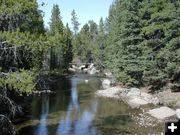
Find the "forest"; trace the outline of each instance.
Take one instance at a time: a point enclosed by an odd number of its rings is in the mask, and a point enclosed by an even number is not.
[[[36,0],[0,0],[0,107],[0,135],[15,135],[14,130],[9,130],[14,128],[12,124],[13,120],[23,113],[24,109],[22,105],[17,102],[13,95],[25,97],[31,95],[33,91],[40,89],[38,84],[42,81],[40,76],[57,75],[62,75],[68,73],[67,69],[74,58],[80,59],[82,63],[94,63],[101,71],[108,70],[115,76],[117,82],[125,86],[147,87],[151,90],[158,91],[168,86],[174,91],[180,91],[180,1],[176,0],[114,0],[109,9],[109,14],[107,18],[100,18],[98,25],[93,20],[90,20],[80,28],[80,22],[78,22],[78,15],[74,9],[70,14],[73,16],[71,20],[73,28],[71,29],[68,24],[63,24],[60,7],[56,4],[54,4],[48,28],[45,28],[43,18],[43,11],[40,10]],[[8,125],[5,130],[4,125]]]

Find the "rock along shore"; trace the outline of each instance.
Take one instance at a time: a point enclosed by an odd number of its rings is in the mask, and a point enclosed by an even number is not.
[[[125,101],[123,102],[127,103],[130,107],[134,108],[138,108],[142,106],[144,106],[148,104],[152,104],[154,105],[154,109],[150,110],[150,109],[145,112],[146,115],[149,115],[155,118],[160,121],[163,121],[167,119],[172,116],[175,116],[175,110],[172,109],[168,107],[164,106],[160,107],[158,106],[156,106],[161,104],[161,102],[158,96],[157,95],[153,95],[145,92],[143,92],[139,89],[137,88],[133,88],[127,89],[129,88],[123,88],[119,86],[114,86],[116,87],[111,87],[107,88],[104,90],[99,90],[95,93],[97,96],[109,98]]]

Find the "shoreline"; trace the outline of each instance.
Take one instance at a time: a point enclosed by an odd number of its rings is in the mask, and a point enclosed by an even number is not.
[[[108,98],[116,100],[120,100],[122,101],[132,108],[138,108],[142,110],[143,110],[143,114],[150,116],[161,122],[166,120],[169,119],[176,119],[175,114],[176,114],[175,109],[179,108],[180,104],[180,93],[175,93],[167,91],[160,92],[155,94],[148,93],[147,91],[143,89],[133,88],[127,89],[129,88],[124,88],[120,86],[113,86],[115,87],[110,87],[103,90],[99,90],[95,92],[95,96],[96,95],[100,97]],[[143,108],[148,105],[152,105],[153,106],[152,108],[148,108],[145,113]]]

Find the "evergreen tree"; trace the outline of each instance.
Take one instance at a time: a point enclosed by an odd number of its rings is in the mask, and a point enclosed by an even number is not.
[[[93,48],[90,48],[90,43],[91,39],[90,28],[88,24],[85,24],[82,28],[78,36],[80,37],[80,40],[78,50],[80,57],[83,62],[89,62],[89,61],[91,58],[91,49]]]
[[[128,0],[124,1],[116,0],[111,6],[110,8],[107,26],[108,38],[106,49],[106,53],[105,58],[107,67],[112,70],[118,79],[125,84],[130,85],[153,85],[153,89],[158,89],[163,86],[168,82],[175,83],[173,82],[179,83],[178,75],[179,77],[179,66],[180,62],[178,60],[180,56],[178,42],[179,44],[179,36],[180,30],[178,26],[179,18],[178,11],[179,13],[179,1],[163,0],[151,0],[153,1],[146,0],[142,1],[138,0]]]
[[[106,41],[106,37],[107,37],[105,33],[105,27],[104,23],[103,18],[101,18],[99,24],[98,28],[98,32],[97,41],[96,41],[97,43],[96,48],[94,50],[94,58],[95,56],[94,60],[97,65],[101,68],[101,67],[104,68],[105,66],[105,62],[104,64],[105,60],[105,53]]]
[[[88,21],[90,30],[89,33],[90,31],[92,41],[95,41],[97,37],[98,33],[98,28],[96,27],[98,27],[96,23],[92,20],[90,20],[89,23]]]
[[[50,56],[51,56],[50,61],[50,66],[51,64],[50,68],[53,70],[56,69],[60,69],[64,68],[66,64],[65,65],[64,54],[65,45],[64,41],[65,43],[64,35],[65,29],[63,25],[62,18],[60,14],[60,10],[58,5],[57,4],[53,5],[53,6],[51,18],[51,22],[49,23],[50,25],[50,34],[52,37],[52,39],[51,39],[54,45],[54,46],[51,47]]]
[[[105,27],[104,22],[102,16],[99,22],[98,31],[99,35],[103,35],[101,36],[105,35]]]
[[[180,2],[178,1],[164,0],[156,0],[150,1],[146,0],[142,3],[142,7],[140,11],[140,16],[142,19],[142,24],[143,28],[142,29],[142,33],[144,41],[143,41],[142,45],[141,45],[144,51],[144,55],[145,59],[146,67],[144,74],[144,80],[147,84],[148,85],[152,84],[154,89],[156,89],[162,86],[168,82],[176,82],[180,81],[177,76],[179,76],[180,72],[180,64],[179,60],[180,56],[179,42],[180,36],[180,29],[178,25],[180,18],[178,14],[179,12],[180,6]]]
[[[72,33],[69,27],[68,22],[66,25],[65,32],[64,33],[65,43],[64,52],[63,50],[64,54],[65,67],[66,69],[69,65],[69,64],[72,60],[73,56],[73,52],[71,51],[73,51],[72,44]]]
[[[61,15],[60,14],[60,10],[58,5],[57,4],[53,5],[53,6],[51,18],[51,22],[49,23],[50,25],[50,34],[53,35],[58,34],[62,34],[64,29],[64,28]]]
[[[138,10],[140,7],[140,2],[137,0],[119,1],[117,0],[112,7],[111,12],[110,10],[111,16],[108,18],[110,19],[109,26],[110,31],[109,42],[110,46],[106,47],[109,51],[108,61],[108,65],[113,71],[117,76],[118,79],[122,82],[128,84],[139,84],[140,82],[141,81],[137,81],[142,75],[143,70],[142,68],[140,54],[141,56],[141,51],[138,47],[138,45],[141,41],[140,28],[140,24],[138,14]]]
[[[71,20],[74,32],[75,35],[77,35],[79,28],[80,22],[79,24],[78,20],[75,10],[73,10],[71,14],[72,15],[72,19]]]
[[[43,18],[41,12],[38,8],[38,5],[36,1],[35,0],[31,1],[27,0],[5,0],[7,1],[2,1],[0,5],[0,30],[3,31],[14,31],[19,30],[22,32],[27,31],[33,33],[44,33]]]

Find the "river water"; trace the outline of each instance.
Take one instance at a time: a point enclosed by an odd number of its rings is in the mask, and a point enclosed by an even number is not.
[[[57,93],[52,95],[46,95],[38,97],[33,98],[31,106],[32,106],[31,113],[32,116],[31,119],[16,126],[19,133],[19,135],[122,135],[127,135],[125,134],[133,135],[137,134],[138,135],[152,134],[154,133],[159,134],[164,130],[162,125],[151,128],[150,127],[144,128],[140,127],[132,118],[132,114],[140,113],[140,109],[132,109],[122,102],[113,100],[96,97],[94,93],[99,89],[101,89],[101,78],[95,76],[91,76],[82,74],[78,74],[64,79],[60,79],[54,84],[50,88]],[[89,82],[85,82],[86,79]]]

